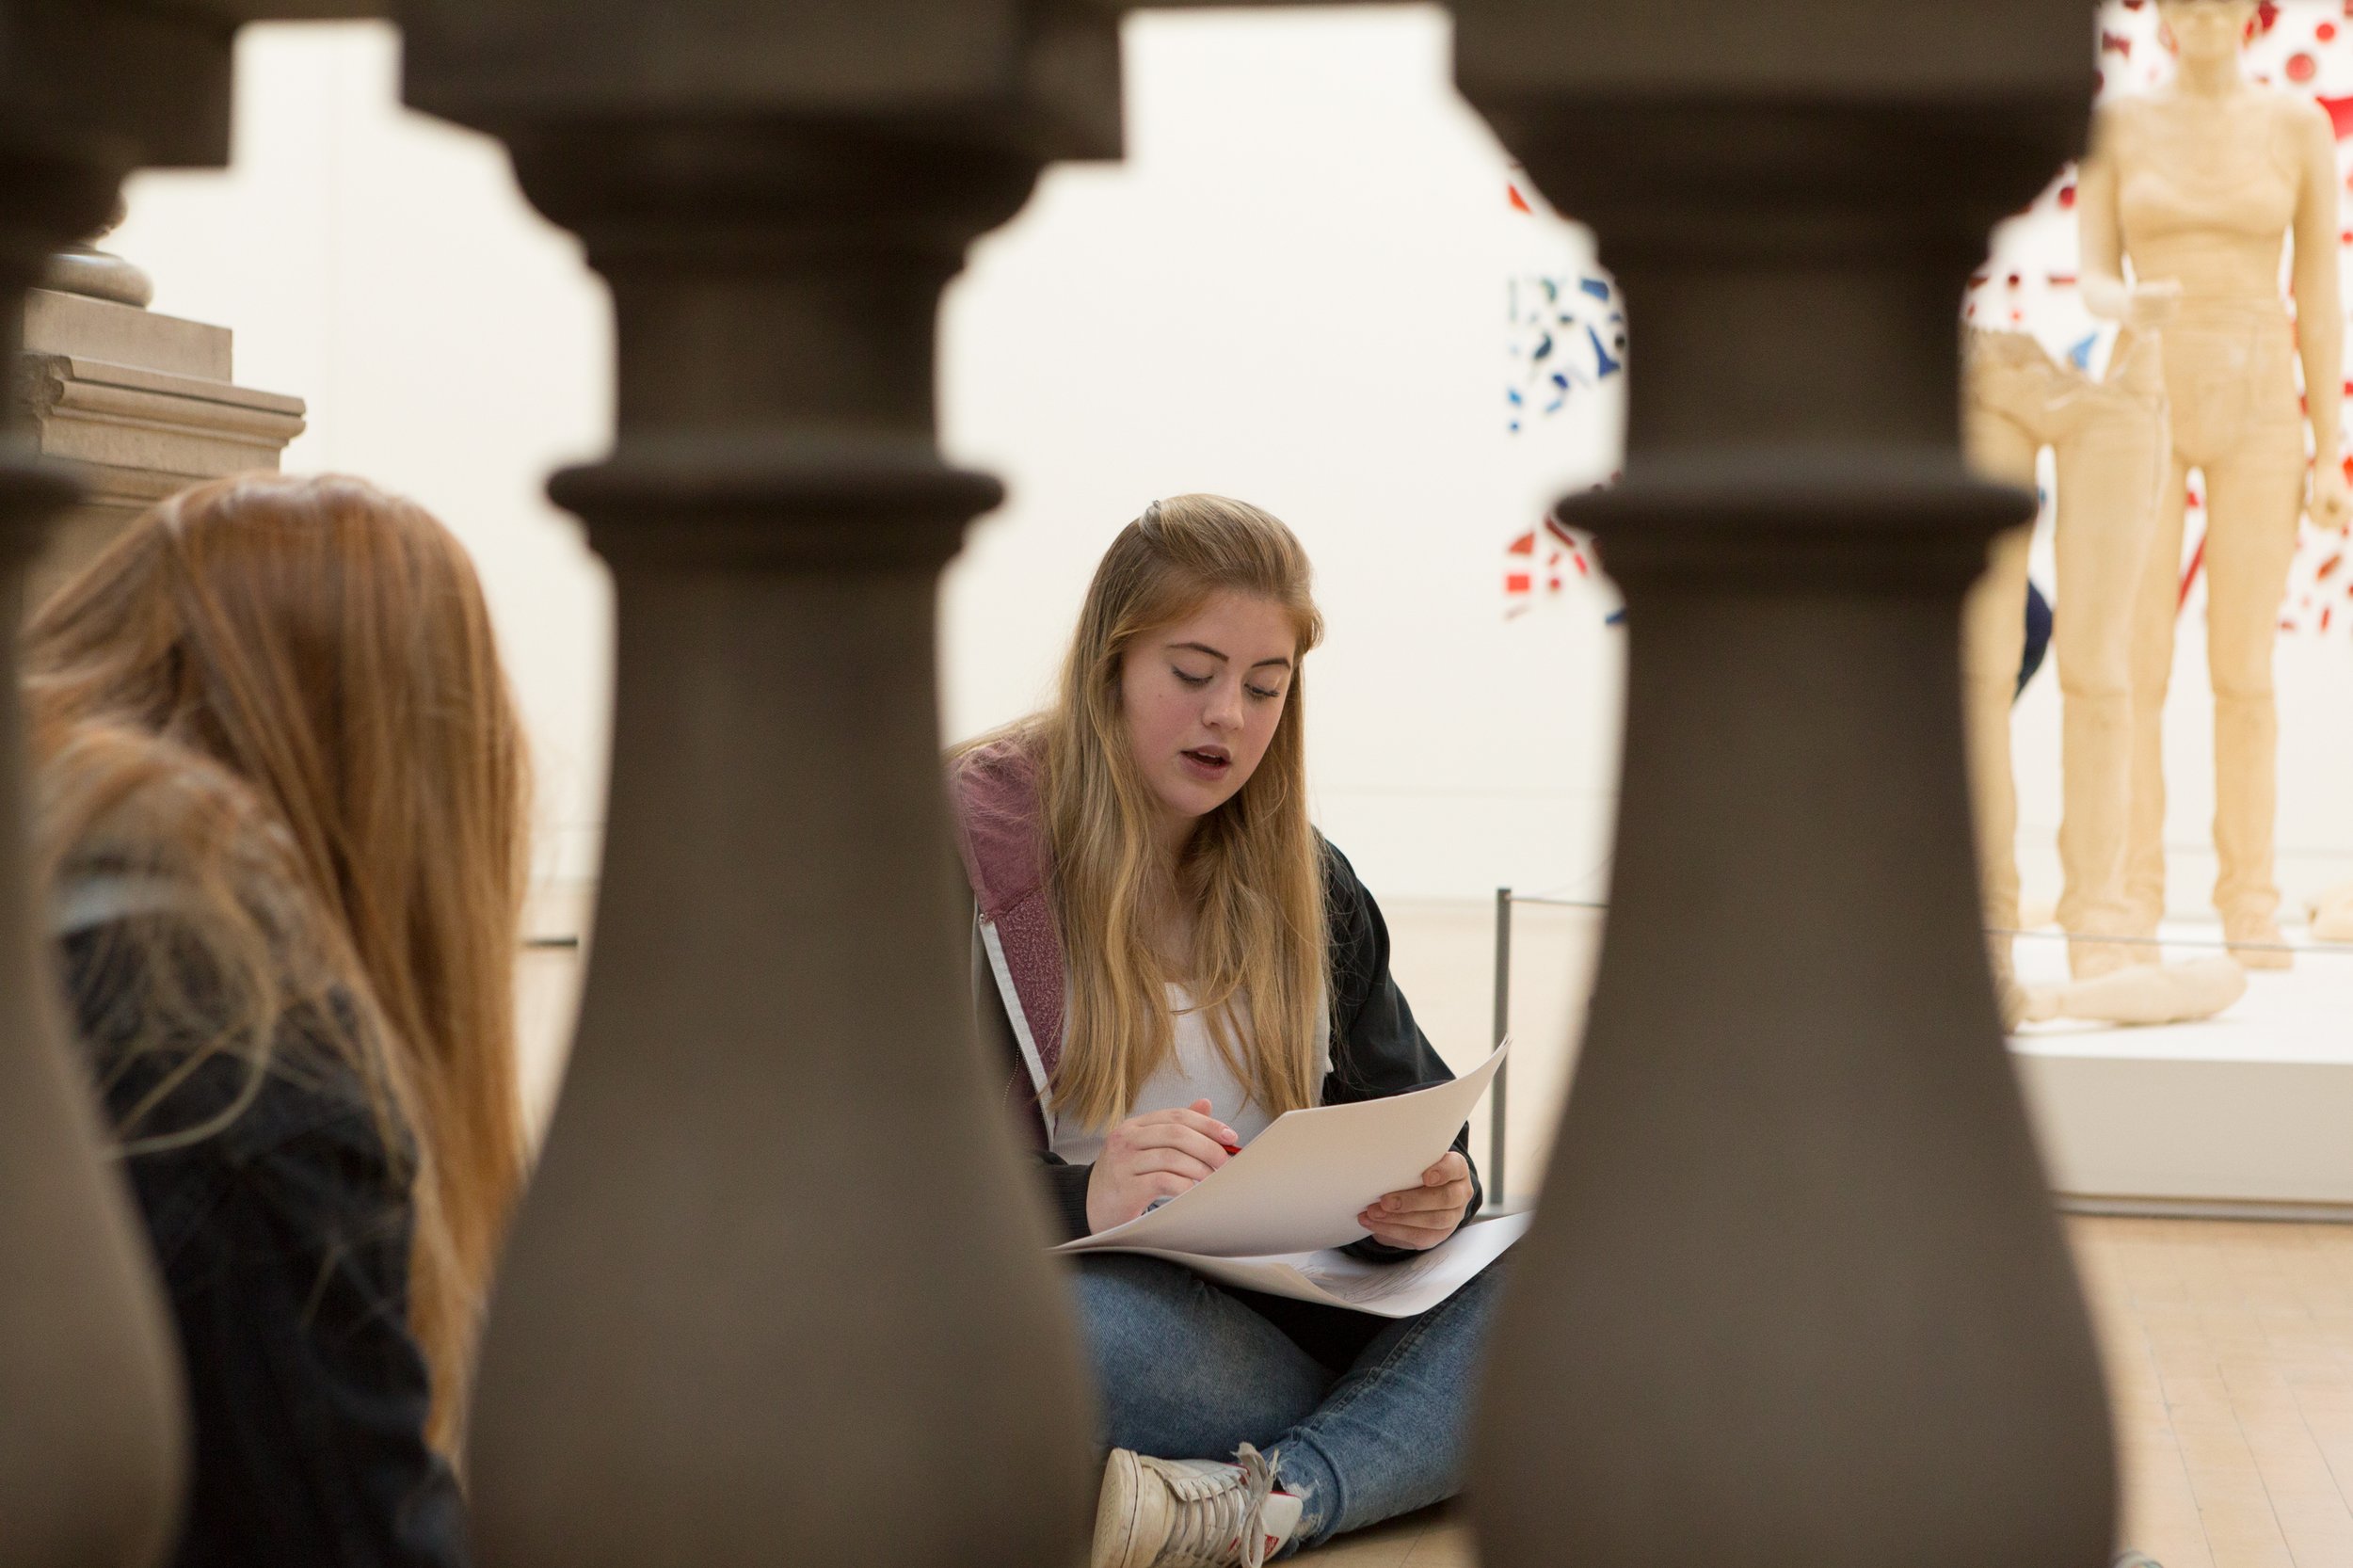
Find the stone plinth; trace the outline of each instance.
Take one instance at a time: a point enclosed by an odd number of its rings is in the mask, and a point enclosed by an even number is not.
[[[149,504],[193,482],[248,470],[278,468],[283,447],[304,428],[305,403],[299,398],[238,387],[232,379],[232,332],[227,328],[165,315],[114,300],[35,288],[24,310],[23,348],[11,394],[40,456],[64,465],[85,488],[80,504],[58,520],[35,566],[28,594],[30,604],[97,552]]]

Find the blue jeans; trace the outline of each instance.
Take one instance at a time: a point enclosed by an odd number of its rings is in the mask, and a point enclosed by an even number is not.
[[[1388,1320],[1227,1289],[1176,1263],[1135,1255],[1096,1253],[1076,1260],[1076,1296],[1100,1399],[1100,1444],[1169,1459],[1229,1459],[1241,1442],[1280,1456],[1278,1485],[1303,1498],[1302,1521],[1284,1554],[1448,1498],[1461,1488],[1471,1394],[1502,1268],[1492,1266],[1440,1305],[1414,1319]]]

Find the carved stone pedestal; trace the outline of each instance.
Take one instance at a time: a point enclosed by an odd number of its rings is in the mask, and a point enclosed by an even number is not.
[[[38,451],[82,485],[82,499],[57,521],[33,568],[27,600],[36,604],[49,588],[95,554],[149,504],[191,483],[248,470],[278,468],[284,446],[304,429],[304,400],[234,384],[230,329],[166,315],[114,298],[45,288],[31,291],[24,313],[24,344],[11,393]]]

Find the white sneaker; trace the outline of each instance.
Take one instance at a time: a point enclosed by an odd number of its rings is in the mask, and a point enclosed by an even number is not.
[[[1099,1496],[1091,1568],[1259,1568],[1289,1540],[1302,1515],[1302,1499],[1273,1487],[1275,1464],[1244,1443],[1233,1462],[1163,1460],[1116,1448],[1109,1456]]]

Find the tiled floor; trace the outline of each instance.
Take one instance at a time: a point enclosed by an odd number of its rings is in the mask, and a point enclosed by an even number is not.
[[[2353,1568],[2353,1227],[2107,1220],[2075,1222],[2075,1240],[2108,1365],[2126,1486],[2124,1538],[2172,1568]]]
[[[1297,1560],[1313,1562],[1319,1568],[1477,1568],[1468,1528],[1462,1523],[1462,1510],[1449,1504],[1350,1536],[1314,1553],[1302,1555]]]
[[[2109,1370],[2125,1490],[2122,1539],[2171,1568],[2353,1568],[2353,1227],[2087,1218],[2070,1223]],[[1474,1552],[1460,1510],[1437,1510],[1352,1537],[1311,1556],[1318,1568],[1474,1568]]]

